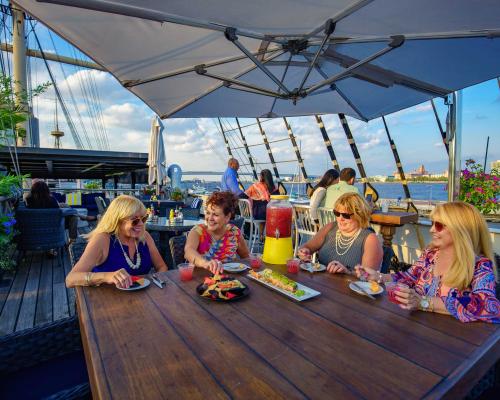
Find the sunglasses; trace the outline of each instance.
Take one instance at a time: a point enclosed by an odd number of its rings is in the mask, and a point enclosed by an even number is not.
[[[335,210],[333,212],[336,217],[343,216],[341,217],[345,219],[349,219],[355,214],[353,213],[342,213]]]
[[[140,221],[142,221],[144,225],[147,222],[148,216],[146,215],[142,217],[135,217],[137,218],[130,219],[132,226],[134,226],[134,227],[138,225]]]
[[[442,223],[438,221],[432,221],[432,227],[433,225],[436,232],[440,232],[447,226]]]

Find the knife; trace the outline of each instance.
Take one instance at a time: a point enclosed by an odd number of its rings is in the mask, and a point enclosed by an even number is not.
[[[361,286],[355,282],[351,281],[352,285],[362,292],[364,294],[370,298],[374,300],[377,299],[374,296],[369,293]]]
[[[156,285],[160,288],[162,289],[163,287],[163,281],[161,281],[153,275],[151,275],[151,278],[153,282]]]

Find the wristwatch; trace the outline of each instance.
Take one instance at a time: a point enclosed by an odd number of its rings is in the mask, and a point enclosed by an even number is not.
[[[424,311],[429,311],[431,305],[430,300],[430,298],[426,296],[422,296],[420,302],[420,309]]]

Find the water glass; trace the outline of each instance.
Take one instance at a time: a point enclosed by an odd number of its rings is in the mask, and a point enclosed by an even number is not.
[[[189,263],[182,263],[178,265],[179,274],[181,282],[182,281],[188,281],[192,280],[193,277],[194,265]]]

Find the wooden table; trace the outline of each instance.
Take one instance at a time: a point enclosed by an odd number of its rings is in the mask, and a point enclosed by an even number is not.
[[[299,304],[239,274],[240,279],[251,287],[250,296],[233,303],[217,303],[196,296],[195,289],[207,272],[197,269],[194,281],[180,283],[177,270],[162,274],[170,281],[163,290],[153,285],[142,291],[124,292],[110,286],[77,288],[77,302],[86,360],[94,399],[124,398],[145,399],[217,399],[221,398],[282,399],[423,398],[459,398],[467,393],[475,382],[498,360],[500,353],[500,327],[483,323],[462,324],[450,316],[419,312],[409,313],[392,304],[383,296],[370,300],[351,291],[345,277],[322,273],[313,275],[302,271],[291,277],[321,292],[321,296]]]
[[[377,210],[371,214],[370,222],[381,226],[380,231],[382,235],[383,239],[383,245],[388,247],[392,247],[392,239],[394,235],[396,227],[398,227],[408,223],[414,223],[418,222],[418,213],[400,212],[391,211],[389,212],[384,212]]]

